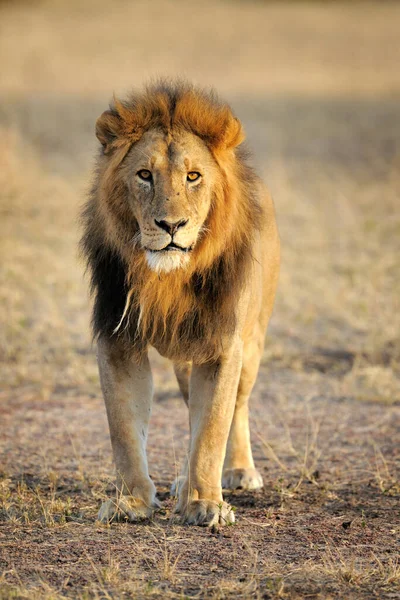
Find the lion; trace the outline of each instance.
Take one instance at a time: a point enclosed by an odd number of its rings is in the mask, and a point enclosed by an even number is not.
[[[84,231],[81,245],[90,273],[94,302],[92,322],[97,351],[100,379],[104,396],[117,475],[117,496],[102,503],[97,519],[103,522],[125,519],[132,522],[150,517],[160,505],[147,467],[146,446],[153,388],[148,352],[150,345],[173,362],[178,383],[189,410],[190,444],[185,470],[172,487],[177,496],[176,511],[185,523],[205,526],[222,525],[234,522],[233,508],[223,500],[222,489],[257,489],[263,487],[263,479],[255,467],[250,443],[248,401],[257,375],[278,280],[280,248],[273,201],[250,164],[241,123],[214,92],[198,88],[184,81],[161,80],[121,101],[116,98],[96,121],[96,135],[101,144],[92,190],[83,212]]]

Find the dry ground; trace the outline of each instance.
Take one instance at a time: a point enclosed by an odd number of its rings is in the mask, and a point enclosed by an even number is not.
[[[200,2],[104,2],[0,2],[0,250],[1,254],[0,369],[0,598],[339,598],[398,598],[400,593],[399,413],[400,395],[400,97],[398,28],[400,7],[396,2]],[[263,492],[228,494],[229,501],[237,507],[237,524],[218,532],[174,524],[168,487],[184,457],[187,440],[187,417],[168,364],[155,355],[156,394],[149,446],[151,471],[165,506],[150,524],[100,526],[94,521],[101,499],[112,490],[113,471],[108,433],[88,325],[89,305],[86,288],[76,254],[78,208],[88,183],[95,142],[92,125],[112,94],[142,83],[149,75],[178,73],[217,87],[230,100],[244,122],[258,165],[275,198],[283,246],[282,276],[260,376],[253,397],[252,427],[256,461],[266,481]]]

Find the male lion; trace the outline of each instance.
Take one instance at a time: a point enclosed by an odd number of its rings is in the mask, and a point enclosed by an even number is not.
[[[248,422],[248,399],[257,375],[267,324],[272,310],[279,269],[279,241],[272,200],[248,163],[248,157],[241,144],[245,137],[241,125],[227,104],[220,102],[215,95],[182,82],[160,82],[122,102],[117,100],[97,119],[96,134],[102,145],[93,190],[83,213],[84,225],[82,248],[90,269],[94,294],[93,329],[98,342],[98,361],[117,472],[117,497],[102,504],[98,518],[105,523],[121,517],[131,521],[150,517],[157,506],[156,489],[147,471],[146,444],[153,388],[147,350],[150,345],[173,361],[180,388],[189,408],[190,445],[185,474],[175,486],[178,496],[177,510],[187,523],[209,526],[234,522],[233,510],[222,498],[222,488],[258,489],[264,482],[253,463]]]

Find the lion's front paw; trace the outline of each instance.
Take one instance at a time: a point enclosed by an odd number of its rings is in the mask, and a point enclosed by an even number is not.
[[[236,468],[238,469],[227,469],[223,472],[222,483],[222,488],[232,490],[236,489],[255,490],[263,487],[263,481],[259,472],[253,468],[242,469]]]
[[[222,501],[219,503],[207,500],[196,500],[189,502],[184,512],[183,520],[189,524],[192,524],[206,527],[210,527],[216,525],[225,525],[234,523],[235,520],[234,513],[231,506],[225,502]]]
[[[120,496],[119,498],[111,499],[104,502],[101,506],[97,517],[98,521],[105,523],[110,523],[113,521],[124,521],[135,522],[150,518],[153,514],[154,510],[160,506],[159,501],[155,498],[150,506],[145,503],[142,499],[131,496]]]

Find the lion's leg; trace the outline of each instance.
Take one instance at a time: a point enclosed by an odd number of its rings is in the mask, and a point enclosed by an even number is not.
[[[151,370],[147,356],[143,358],[140,364],[136,364],[124,354],[120,348],[104,340],[98,340],[98,361],[102,388],[106,406],[112,446],[117,473],[117,494],[115,499],[110,499],[102,504],[98,516],[99,521],[108,522],[115,519],[134,520],[150,517],[157,504],[155,487],[148,474],[146,451],[147,435],[153,388]]]
[[[177,511],[182,513],[186,522],[194,524],[208,526],[233,522],[234,516],[230,506],[223,501],[221,483],[222,470],[228,437],[233,415],[242,359],[242,342],[236,339],[228,356],[224,357],[216,364],[193,366],[190,385],[189,411],[191,438],[187,477],[179,492]]]
[[[249,397],[256,379],[263,348],[263,336],[259,336],[259,339],[254,339],[245,344],[243,354],[243,364],[238,389],[235,410],[228,441],[222,480],[223,489],[236,489],[240,488],[251,490],[260,488],[264,485],[260,473],[255,469],[251,447],[249,425]]]
[[[189,385],[190,377],[192,366],[192,362],[186,362],[184,363],[174,363],[174,369],[175,373],[179,386],[181,392],[185,402],[188,406],[189,396]]]
[[[184,363],[174,363],[174,369],[178,384],[186,405],[188,406],[189,398],[189,385],[190,377],[192,366],[192,362],[186,362]],[[170,492],[172,496],[177,497],[179,494],[179,490],[183,484],[186,479],[187,473],[187,460],[185,460],[185,464],[183,468],[182,472],[172,483]]]

